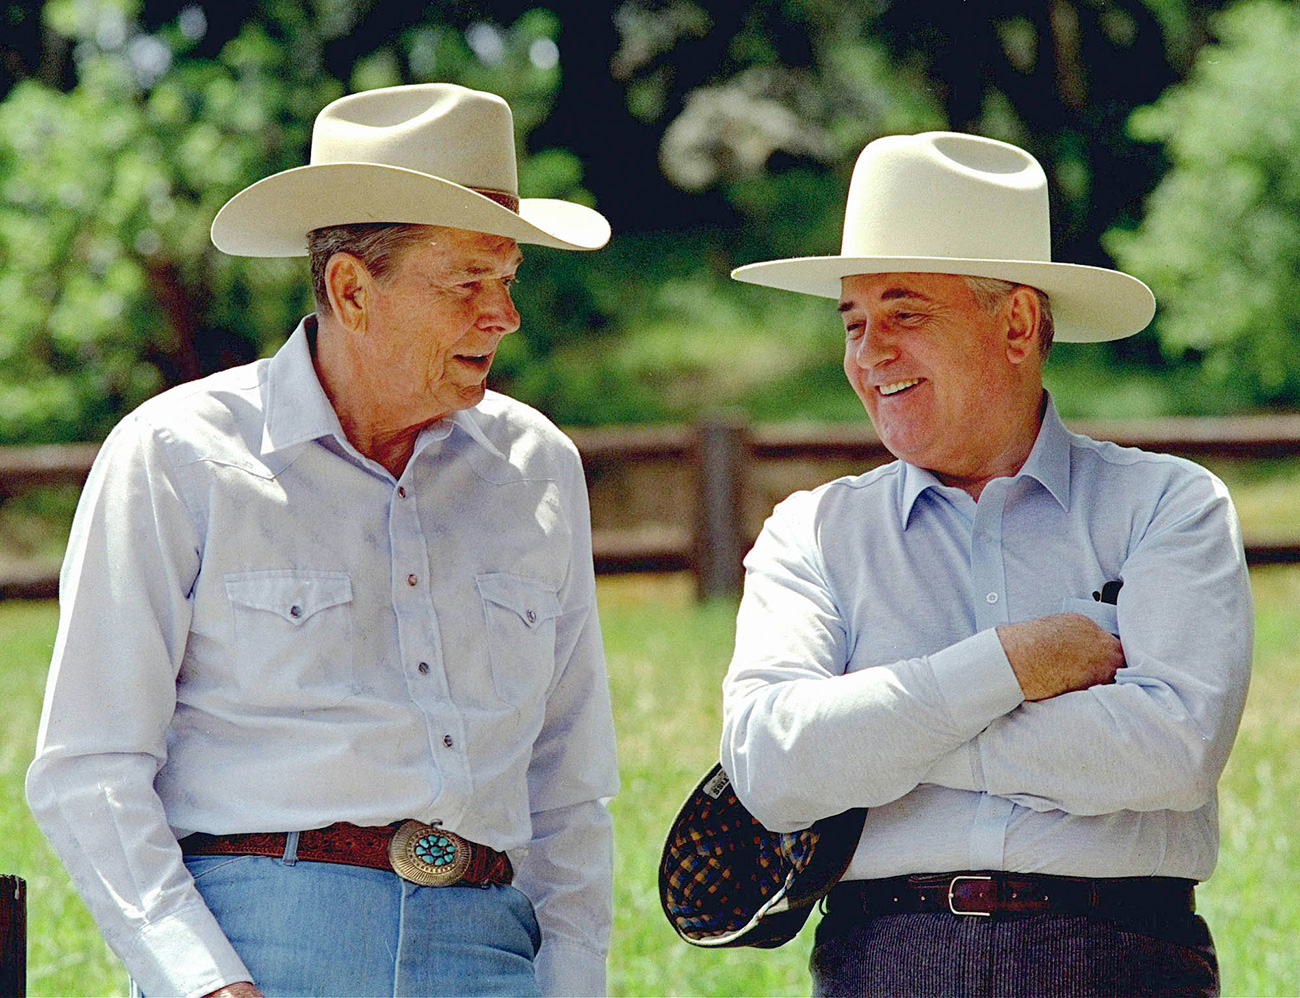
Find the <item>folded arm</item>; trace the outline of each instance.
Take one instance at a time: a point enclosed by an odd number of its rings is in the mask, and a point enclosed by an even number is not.
[[[1246,694],[1252,650],[1253,624],[1249,582],[1234,512],[1220,483],[1214,493],[1188,510],[1185,503],[1174,515],[1158,515],[1122,566],[1116,618],[1126,664],[1113,682],[1026,705],[994,721],[967,745],[938,761],[925,781],[1004,796],[1033,809],[1095,815],[1123,810],[1195,810],[1211,801],[1237,729]]]
[[[764,824],[776,831],[794,830],[847,806],[874,806],[903,796],[925,778],[934,763],[971,739],[991,721],[1021,704],[1024,696],[994,630],[982,632],[931,653],[845,674],[852,652],[841,609],[837,607],[819,557],[793,535],[795,517],[773,515],[746,559],[745,591],[738,616],[735,653],[723,686],[724,708],[721,760],[741,799]]]

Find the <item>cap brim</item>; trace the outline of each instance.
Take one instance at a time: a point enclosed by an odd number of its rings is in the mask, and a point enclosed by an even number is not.
[[[738,281],[835,299],[841,295],[841,279],[850,275],[888,273],[945,273],[1001,279],[1038,288],[1050,296],[1056,340],[1068,342],[1099,342],[1132,336],[1148,326],[1155,312],[1155,298],[1144,282],[1119,271],[1083,265],[1050,262],[929,257],[865,257],[823,256],[764,261],[735,268],[730,275]]]
[[[522,243],[568,250],[595,250],[607,244],[611,226],[600,213],[579,204],[555,199],[522,199],[518,213],[464,186],[418,171],[372,163],[338,163],[294,168],[262,179],[230,199],[217,214],[211,228],[212,243],[220,250],[231,255],[255,257],[290,257],[307,255],[306,236],[311,230],[334,225],[379,222],[442,225],[508,237]]]

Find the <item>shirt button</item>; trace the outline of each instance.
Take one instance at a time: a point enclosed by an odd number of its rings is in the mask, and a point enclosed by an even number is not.
[[[406,491],[403,486],[398,486],[396,491],[399,498],[406,498]]]
[[[989,604],[994,604],[998,602],[998,594],[995,592],[991,592],[987,594],[986,599]]]
[[[526,610],[526,616],[527,620],[530,624],[536,622],[536,613],[532,609]]]
[[[407,582],[408,586],[414,586],[417,584],[418,580],[417,576],[414,574],[409,574],[407,578]]]
[[[427,674],[430,668],[428,663],[423,661],[418,663],[417,670],[422,674]]]
[[[301,606],[297,605],[292,605],[289,610],[289,613],[291,617],[296,619],[301,617],[303,612]]]
[[[452,748],[454,743],[451,734],[446,734],[448,735],[444,735],[443,744],[448,748]]]

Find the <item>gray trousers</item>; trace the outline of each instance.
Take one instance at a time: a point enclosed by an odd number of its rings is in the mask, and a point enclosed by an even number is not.
[[[1193,913],[1119,922],[1095,916],[1053,915],[990,917],[906,913],[869,917],[853,912],[830,912],[818,925],[810,963],[814,995],[1019,996],[1219,995],[1218,966],[1208,926]]]

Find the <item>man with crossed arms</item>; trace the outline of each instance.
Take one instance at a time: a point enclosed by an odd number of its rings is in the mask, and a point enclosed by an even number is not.
[[[723,764],[741,800],[773,831],[792,831],[856,805],[870,809],[852,863],[828,899],[810,962],[816,994],[1218,993],[1218,970],[1208,929],[1194,912],[1193,887],[1214,869],[1218,842],[1216,790],[1243,708],[1253,645],[1249,583],[1235,512],[1221,481],[1188,461],[1089,440],[1064,428],[1040,374],[1052,339],[1095,341],[1132,335],[1149,323],[1155,304],[1144,284],[1116,271],[1051,262],[1046,179],[1036,160],[1015,146],[967,135],[888,136],[865,147],[852,177],[840,256],[771,261],[738,268],[739,280],[838,299],[845,332],[844,371],[895,463],[792,496],[777,506],[748,557],[734,656],[724,683]]]

